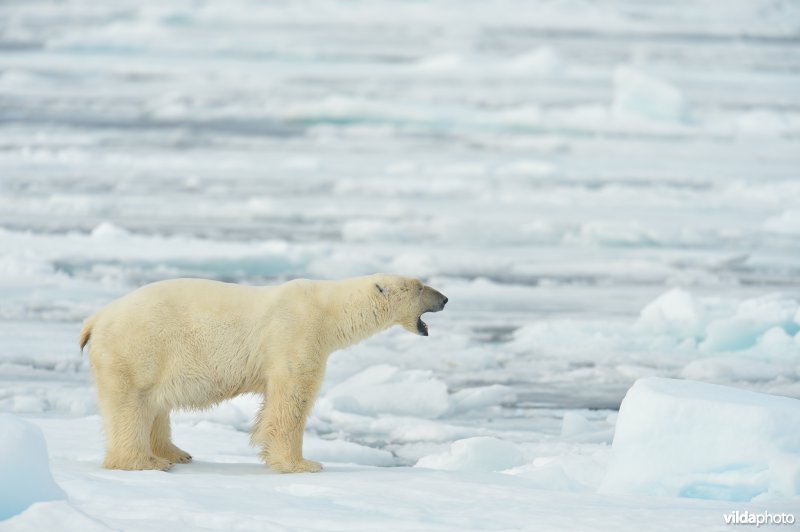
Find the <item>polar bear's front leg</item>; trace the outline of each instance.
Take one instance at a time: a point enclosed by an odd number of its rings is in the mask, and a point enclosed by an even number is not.
[[[289,378],[272,377],[269,381],[265,401],[251,438],[252,443],[262,445],[261,459],[272,469],[282,473],[307,472],[318,472],[323,468],[319,462],[303,459],[302,454],[303,437],[306,418],[313,404],[318,387],[317,378]]]

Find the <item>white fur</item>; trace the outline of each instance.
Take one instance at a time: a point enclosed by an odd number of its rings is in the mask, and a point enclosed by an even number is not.
[[[305,422],[322,380],[328,354],[364,339],[397,323],[416,333],[416,320],[431,304],[424,301],[421,281],[397,276],[377,275],[338,281],[297,280],[273,287],[251,287],[198,279],[179,279],[149,284],[113,302],[86,320],[80,338],[81,348],[91,339],[89,352],[107,439],[107,451],[103,466],[114,469],[167,469],[175,462],[189,462],[192,456],[171,444],[169,415],[175,408],[204,408],[243,393],[261,393],[265,399],[250,439],[262,447],[261,458],[278,472],[319,471],[322,465],[302,458],[302,441]]]

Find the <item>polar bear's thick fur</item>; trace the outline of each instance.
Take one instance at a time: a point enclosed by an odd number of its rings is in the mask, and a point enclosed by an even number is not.
[[[415,279],[384,274],[337,281],[294,280],[278,286],[254,287],[197,279],[179,279],[151,283],[107,305],[84,322],[79,341],[82,349],[91,339],[89,351],[108,443],[104,466],[111,469],[168,469],[172,464],[191,462],[191,456],[171,443],[169,412],[177,408],[203,408],[244,393],[262,393],[265,400],[251,435],[251,442],[262,447],[261,457],[272,469],[282,472],[320,471],[321,464],[302,458],[302,440],[306,418],[316,398],[328,355],[398,323],[416,334],[427,335],[427,327],[420,318],[422,313],[442,310],[448,298]]]

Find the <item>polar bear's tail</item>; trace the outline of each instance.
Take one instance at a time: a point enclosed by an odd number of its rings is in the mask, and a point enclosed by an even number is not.
[[[80,332],[79,339],[79,344],[82,351],[90,339],[92,329],[94,320],[93,321],[94,316],[91,316],[84,321],[83,326]]]

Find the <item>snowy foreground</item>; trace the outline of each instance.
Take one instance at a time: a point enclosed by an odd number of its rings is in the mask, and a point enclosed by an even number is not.
[[[12,516],[3,526],[10,530],[43,530],[55,525],[77,530],[136,529],[178,530],[182,529],[257,530],[280,528],[324,530],[406,530],[520,529],[717,530],[732,511],[775,514],[778,523],[794,524],[800,486],[800,401],[689,381],[652,378],[638,380],[623,402],[610,455],[583,456],[568,447],[550,459],[533,458],[542,449],[485,436],[457,440],[443,452],[422,457],[413,468],[384,468],[392,458],[365,446],[313,439],[306,443],[306,456],[327,461],[324,473],[285,475],[270,473],[254,461],[244,442],[244,435],[206,421],[178,432],[178,443],[191,442],[196,463],[176,466],[170,473],[104,471],[97,466],[101,450],[97,444],[85,445],[86,435],[97,431],[97,417],[78,420],[36,420],[51,444],[56,474],[70,500],[54,483],[48,472],[44,441],[36,427],[8,414],[0,415],[0,428],[6,435],[0,442],[0,473],[17,481],[3,484],[0,518]],[[597,492],[588,488],[574,494],[562,484],[585,474],[590,461],[602,479]],[[651,494],[758,502],[738,504],[645,496]],[[573,438],[587,433],[566,417],[562,431]]]
[[[0,530],[178,530],[353,529],[728,530],[724,516],[739,511],[800,514],[796,402],[800,389],[800,3],[766,0],[603,1],[420,0],[416,2],[319,0],[272,2],[26,0],[0,3],[0,379],[1,511]],[[259,464],[246,439],[259,399],[245,396],[208,411],[173,415],[176,439],[197,461],[163,474],[102,471],[103,439],[87,361],[76,345],[81,321],[100,306],[146,282],[185,275],[262,285],[299,277],[338,278],[381,271],[419,276],[449,297],[448,310],[427,317],[431,336],[423,339],[396,328],[333,356],[306,434],[307,455],[327,465],[321,475],[275,475]]]

